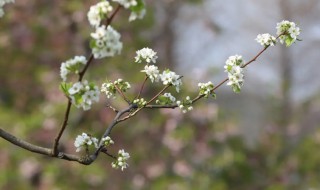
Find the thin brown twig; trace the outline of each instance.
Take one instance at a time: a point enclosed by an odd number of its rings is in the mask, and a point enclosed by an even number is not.
[[[146,82],[149,77],[146,75],[142,85],[136,98],[134,99],[139,99],[144,87]]]
[[[89,57],[89,58],[85,66],[81,72],[79,73],[79,77],[78,81],[81,82],[84,76],[84,75],[89,67],[91,63],[92,62],[94,57],[92,53]]]
[[[121,8],[123,6],[119,5],[118,5],[116,9],[106,21],[105,25],[106,23],[106,26],[110,25],[115,16]]]
[[[150,100],[148,101],[146,105],[150,104],[152,102],[163,93],[166,89],[170,87],[172,85],[166,85],[163,89]]]
[[[102,148],[100,151],[104,153],[110,157],[114,159],[117,159],[117,157],[109,153],[106,148]]]
[[[120,112],[118,111],[120,110],[118,110],[111,105],[109,104],[105,105],[116,113]]]
[[[168,88],[172,85],[166,85],[160,92],[155,95],[152,99],[148,101],[144,107],[141,107],[137,109],[133,112],[126,116],[120,119],[121,118],[117,119],[117,123],[124,121],[134,116],[135,115],[153,101],[160,95]]]
[[[53,151],[52,153],[53,155],[57,155],[58,151],[58,149],[59,141],[68,123],[69,114],[71,109],[71,106],[72,104],[70,99],[68,99],[68,102],[67,107],[65,113],[64,120],[62,124],[58,134],[55,139],[53,147]]]
[[[144,108],[145,107],[142,107],[138,108],[133,112],[126,116],[120,119],[121,118],[117,119],[117,123],[123,122],[124,121],[132,117],[138,113],[138,112]]]
[[[124,100],[129,104],[130,104],[130,103],[129,99],[128,99],[120,88],[116,85],[114,85],[116,89],[123,99]]]
[[[256,61],[257,58],[267,49],[268,49],[269,46],[267,46],[262,50],[253,58],[241,67],[242,68],[244,68],[253,62]]]

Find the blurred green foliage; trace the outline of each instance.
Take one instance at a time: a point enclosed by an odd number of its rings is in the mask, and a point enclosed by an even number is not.
[[[254,145],[248,145],[237,127],[237,121],[212,101],[204,100],[195,106],[194,112],[183,115],[177,110],[161,110],[143,111],[129,121],[124,122],[115,127],[112,134],[115,144],[110,151],[115,153],[119,148],[123,148],[131,154],[130,167],[123,172],[111,168],[112,158],[101,155],[97,161],[88,167],[31,153],[2,140],[0,142],[0,189],[7,189],[103,189],[152,189],[156,190],[171,189],[178,190],[205,189],[218,190],[235,189],[239,190],[256,189],[281,190],[286,189],[320,189],[320,157],[317,153],[320,147],[320,130],[297,140],[293,137],[284,134],[282,127],[274,123],[263,130]],[[46,147],[50,147],[62,121],[66,100],[59,88],[59,71],[60,63],[78,54],[89,55],[88,37],[91,30],[86,19],[86,11],[92,2],[83,2],[72,0],[68,1],[17,2],[14,6],[8,6],[5,17],[0,20],[0,72],[1,89],[0,94],[0,127],[26,140]],[[144,20],[128,23],[128,13],[123,11],[116,17],[113,25],[122,35],[124,50],[121,56],[95,61],[85,78],[95,80],[100,84],[107,78],[111,80],[118,78],[130,79],[132,84],[139,83],[133,89],[138,89],[144,77],[139,72],[143,66],[132,64],[135,50],[150,44],[151,40],[143,35],[154,26],[153,6],[149,6],[148,15]],[[102,99],[101,104],[95,106],[91,111],[85,112],[72,108],[68,129],[61,140],[61,147],[64,151],[74,153],[73,141],[78,134],[85,132],[99,136],[114,117],[114,113],[103,106],[106,100]],[[158,87],[152,87],[148,84],[144,95],[151,97]],[[124,106],[121,102],[113,102],[116,107]],[[188,89],[187,94],[194,93],[194,89]],[[128,97],[134,97],[134,93]]]

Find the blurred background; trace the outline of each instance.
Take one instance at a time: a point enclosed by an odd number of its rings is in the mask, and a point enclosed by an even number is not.
[[[180,110],[154,110],[143,111],[129,121],[117,125],[112,134],[115,144],[110,151],[116,153],[120,147],[130,153],[129,168],[123,172],[111,168],[112,158],[102,155],[93,165],[86,166],[31,153],[0,139],[0,189],[62,189],[140,189],[171,190],[200,189],[225,190],[229,189],[248,190],[264,189],[271,190],[293,189],[306,190],[320,189],[320,96],[319,63],[320,33],[320,2],[316,0],[274,0],[264,1],[242,0],[147,0],[147,14],[145,19],[128,23],[129,11],[121,10],[112,24],[122,35],[124,46],[121,56],[94,61],[84,79],[97,81],[99,85],[107,79],[113,80],[120,77],[131,82],[133,86],[130,96],[134,96],[145,77],[139,72],[144,67],[133,63],[136,49],[149,46],[159,53],[158,65],[161,69],[170,68],[183,76],[184,87],[180,97],[188,95],[195,96],[197,92],[197,83],[211,81],[217,84],[226,77],[223,67],[229,55],[240,54],[248,61],[262,49],[254,40],[259,33],[270,33],[275,35],[277,22],[287,19],[298,24],[302,30],[301,41],[287,48],[280,45],[269,49],[255,62],[246,69],[245,84],[240,94],[235,94],[225,85],[217,90],[217,100],[207,99],[199,101],[192,112],[183,115]],[[89,7],[98,1],[57,0],[53,1],[18,0],[15,4],[6,4],[4,17],[0,19],[0,127],[29,142],[50,148],[62,122],[67,100],[59,89],[60,80],[60,63],[77,55],[90,55],[88,44],[91,30],[86,17]],[[69,125],[61,140],[61,150],[75,154],[74,140],[78,134],[85,132],[97,136],[101,135],[114,116],[113,112],[105,107],[106,97],[101,95],[101,101],[88,112],[72,108]],[[148,84],[144,92],[145,97],[150,97],[161,87]],[[123,102],[114,100],[113,105],[119,108],[124,106]]]

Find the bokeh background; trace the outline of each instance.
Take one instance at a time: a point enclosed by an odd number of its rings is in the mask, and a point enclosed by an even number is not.
[[[173,69],[183,76],[184,86],[181,96],[196,95],[198,82],[212,81],[216,84],[226,77],[222,67],[229,55],[240,54],[248,61],[262,48],[254,40],[259,33],[275,33],[276,23],[285,19],[295,21],[302,29],[301,41],[286,49],[280,45],[269,49],[255,62],[246,69],[246,80],[241,94],[234,94],[230,88],[223,86],[217,90],[217,98],[199,101],[192,112],[183,115],[179,110],[153,110],[143,111],[130,120],[120,124],[113,130],[112,137],[116,143],[110,151],[116,152],[119,148],[123,148],[130,153],[129,168],[123,172],[111,168],[112,158],[102,155],[91,165],[87,166],[33,154],[0,139],[0,189],[80,189],[166,189],[173,190],[200,189],[225,190],[229,189],[248,190],[262,189],[273,190],[291,189],[304,190],[320,189],[320,131],[319,127],[320,101],[319,91],[320,5],[319,0],[274,0],[264,1],[242,0],[147,0],[147,14],[144,20],[128,23],[128,11],[121,10],[112,24],[122,35],[124,46],[121,56],[94,61],[85,77],[100,84],[107,79],[123,78],[133,84],[132,95],[139,89],[144,76],[139,72],[144,67],[133,63],[136,50],[148,46],[159,52],[158,67]],[[98,1],[57,0],[53,1],[18,0],[15,4],[5,5],[5,15],[0,21],[0,127],[29,142],[47,147],[51,146],[62,122],[67,100],[59,89],[60,82],[59,69],[62,62],[76,55],[90,55],[88,45],[91,29],[85,16],[89,7]],[[61,150],[75,154],[73,143],[76,136],[84,131],[99,137],[114,116],[113,112],[105,107],[106,99],[101,95],[101,102],[86,112],[72,108],[69,125],[61,140]],[[143,94],[150,98],[160,87],[148,85]],[[113,105],[120,108],[124,106],[123,102],[114,100]]]

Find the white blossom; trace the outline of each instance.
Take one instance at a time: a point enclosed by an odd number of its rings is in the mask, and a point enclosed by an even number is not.
[[[241,68],[244,62],[242,58],[242,56],[236,55],[235,56],[231,56],[227,59],[226,64],[224,67],[226,72],[228,73],[228,76],[229,82],[226,84],[229,85],[232,87],[233,91],[237,93],[240,92],[242,86],[244,81],[243,68]]]
[[[68,93],[71,95],[73,95],[79,92],[81,91],[79,90],[82,90],[84,86],[83,85],[81,82],[78,82],[74,83],[72,87],[68,90]]]
[[[68,89],[69,96],[73,105],[74,105],[78,108],[83,108],[83,110],[87,110],[91,109],[91,105],[94,103],[99,101],[99,98],[100,92],[97,86],[92,84],[88,84],[87,80],[82,82],[78,82],[73,84],[71,88]]]
[[[67,80],[67,75],[72,72],[78,74],[80,69],[81,65],[85,65],[87,62],[86,58],[83,56],[75,56],[75,57],[66,61],[61,64],[60,71],[60,75],[64,82],[65,81]]]
[[[136,51],[136,55],[137,54],[135,58],[135,62],[140,63],[143,61],[147,62],[148,63],[152,62],[155,63],[156,63],[156,59],[158,58],[156,54],[157,54],[156,52],[149,48],[143,48],[143,49]]]
[[[130,90],[131,86],[129,82],[126,82],[121,79],[117,79],[117,80],[112,83],[112,82],[103,83],[101,87],[101,92],[105,92],[107,98],[115,98],[116,92],[117,92],[116,85],[122,92],[126,92],[129,88]]]
[[[276,43],[276,38],[267,33],[263,34],[259,34],[255,40],[263,46],[274,46]]]
[[[108,146],[115,143],[114,142],[109,136],[105,136],[107,137],[103,137],[101,140],[102,144],[106,145],[104,146]]]
[[[133,103],[138,105],[138,107],[142,107],[146,105],[147,103],[148,102],[143,99],[145,98],[141,98],[139,99],[135,99],[133,102]]]
[[[92,52],[94,56],[94,58],[98,59],[101,58],[114,56],[116,54],[120,54],[122,47],[123,46],[121,41],[120,40],[121,35],[109,25],[107,28],[103,25],[104,26],[97,27],[95,32],[91,34],[92,40],[90,45],[92,49]]]
[[[235,66],[234,68],[233,66],[232,72],[229,72],[228,75],[229,80],[227,84],[228,85],[232,86],[233,88],[240,89],[243,84],[244,80],[243,69],[239,66]]]
[[[131,13],[129,17],[129,20],[130,22],[135,20],[137,19],[141,19],[145,16],[146,12],[146,9],[141,4],[139,5],[137,0],[111,0],[118,3],[123,6],[123,7],[127,9],[131,9]],[[145,4],[144,1],[140,1],[139,3],[143,3],[143,5]],[[134,7],[136,8],[131,8]]]
[[[192,101],[188,95],[185,99],[185,100],[180,101],[179,99],[177,102],[176,102],[179,108],[181,109],[182,113],[188,113],[186,112],[191,111],[193,110]]]
[[[277,23],[276,30],[277,28],[277,35],[281,35],[279,38],[281,43],[283,44],[285,42],[287,46],[289,46],[296,41],[298,36],[299,36],[300,32],[300,28],[296,26],[297,25],[293,22],[288,21],[286,20],[281,21],[283,22]]]
[[[170,94],[172,93],[164,93],[164,95],[162,96],[169,98],[169,99],[171,102],[175,102],[176,100],[176,98],[175,97]]]
[[[87,15],[88,19],[90,23],[93,27],[97,27],[101,24],[101,20],[106,18],[108,13],[110,13],[113,9],[109,2],[107,1],[101,1],[95,5],[91,6],[89,11]]]
[[[224,67],[227,71],[227,68],[231,68],[236,65],[238,65],[238,66],[243,64],[243,61],[242,56],[238,55],[233,55],[235,56],[231,56],[227,59],[226,64],[226,66]]]
[[[13,3],[16,1],[14,0],[0,0],[0,6],[2,6],[8,3]]]
[[[16,1],[14,0],[0,0],[0,18],[3,17],[4,13],[3,6],[8,3],[13,3]]]
[[[84,103],[85,104],[90,105],[94,102],[98,102],[99,100],[99,94],[100,94],[98,90],[88,90],[90,91],[86,91],[82,96]]]
[[[137,12],[132,11],[129,17],[129,20],[130,22],[135,20],[138,19],[143,19],[146,13],[146,9],[143,9]]]
[[[82,148],[86,148],[87,150],[88,146],[93,145],[97,148],[98,148],[98,139],[94,137],[92,137],[85,133],[82,133],[82,135],[78,135],[76,138],[75,143],[74,141],[74,146],[77,148],[76,151],[77,152],[81,151]]]
[[[201,95],[205,95],[203,96],[207,97],[211,94],[214,95],[213,89],[214,87],[213,83],[210,81],[206,83],[198,83],[199,90],[200,90],[199,94]]]
[[[152,83],[155,81],[156,82],[158,82],[160,77],[158,67],[153,65],[147,65],[143,68],[145,69],[140,72],[145,72],[148,77],[149,77]]]
[[[121,151],[120,149],[118,153],[117,160],[111,163],[112,167],[116,169],[121,168],[122,171],[129,166],[127,162],[127,161],[130,157],[129,153],[125,152],[122,148]]]
[[[103,83],[101,87],[101,92],[105,92],[105,93],[107,97],[107,98],[111,98],[111,97],[115,98],[116,89],[113,84],[114,83]]]
[[[136,6],[137,5],[137,1],[135,0],[111,0],[118,3],[123,6],[123,7],[127,9],[131,7],[132,6]]]
[[[176,98],[170,93],[165,93],[162,95],[160,95],[156,101],[157,104],[166,105],[174,103],[176,100]]]
[[[160,73],[160,78],[164,85],[171,85],[175,86],[177,92],[179,92],[180,88],[180,87],[182,84],[182,82],[179,75],[178,75],[174,72],[169,70],[165,70],[161,75]]]
[[[300,35],[300,28],[298,27],[296,27],[295,23],[292,23],[292,24],[288,31],[291,37],[291,38],[296,39],[297,39],[298,35]]]

